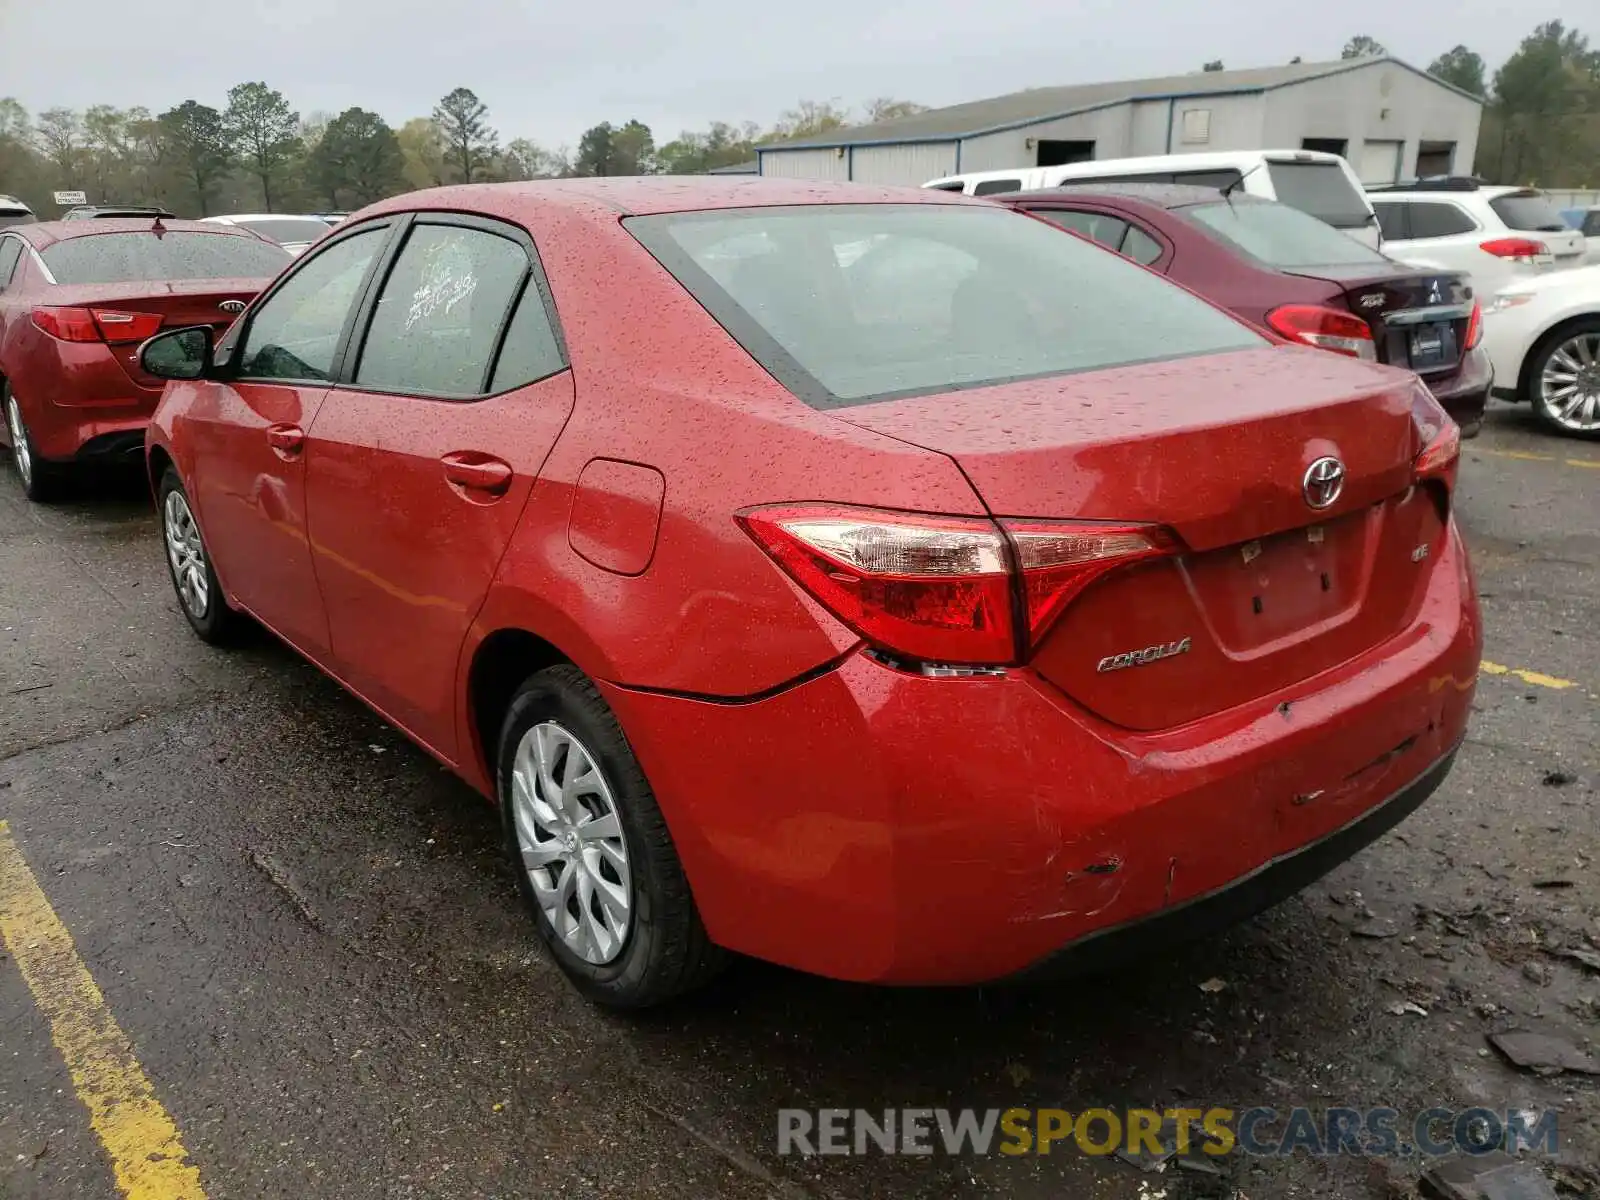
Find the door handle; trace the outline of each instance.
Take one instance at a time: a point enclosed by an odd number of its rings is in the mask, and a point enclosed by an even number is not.
[[[268,444],[279,457],[287,459],[297,456],[302,451],[306,433],[298,426],[290,424],[274,424],[267,428],[266,433]]]
[[[472,452],[461,452],[444,456],[442,462],[447,480],[463,488],[496,496],[505,495],[513,479],[513,469],[503,461]]]

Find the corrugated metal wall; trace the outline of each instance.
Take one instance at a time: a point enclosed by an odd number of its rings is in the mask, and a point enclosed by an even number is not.
[[[854,149],[849,163],[851,179],[856,182],[890,185],[920,186],[929,180],[956,173],[957,152],[954,142],[937,144],[910,143],[887,146],[861,146]]]
[[[761,152],[759,156],[761,175],[784,178],[846,181],[848,168],[846,152],[828,148]]]

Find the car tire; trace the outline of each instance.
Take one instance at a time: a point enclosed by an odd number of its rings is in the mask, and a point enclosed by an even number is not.
[[[1535,414],[1547,428],[1563,436],[1600,441],[1600,316],[1585,316],[1558,326],[1537,343],[1529,355],[1522,377],[1523,397],[1528,400]],[[1577,362],[1592,391],[1580,393],[1598,397],[1592,401],[1581,402],[1578,411],[1569,416],[1564,413],[1558,399],[1548,396],[1545,374],[1551,363],[1564,354],[1568,361]],[[1578,355],[1580,349],[1589,353],[1590,362],[1584,365]]]
[[[12,448],[13,461],[26,498],[35,503],[46,503],[59,497],[65,480],[65,471],[60,465],[42,460],[34,451],[19,404],[8,383],[0,386],[0,400]]]
[[[227,603],[181,481],[175,470],[169,466],[160,479],[157,495],[164,555],[179,606],[197,635],[211,645],[225,645],[236,639],[241,623],[239,615]]]
[[[616,719],[592,682],[574,666],[564,664],[535,673],[515,693],[503,722],[498,749],[497,786],[506,844],[521,891],[546,946],[567,977],[592,1001],[614,1009],[643,1009],[696,989],[717,973],[727,956],[707,936],[664,819],[649,784]]]

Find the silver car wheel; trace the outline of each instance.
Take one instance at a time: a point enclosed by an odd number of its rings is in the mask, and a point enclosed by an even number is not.
[[[28,439],[15,396],[12,394],[7,397],[6,416],[15,464],[25,487],[32,487],[33,467]]]
[[[1546,415],[1559,426],[1577,432],[1592,432],[1600,429],[1600,333],[1581,332],[1558,345],[1547,358],[1539,380],[1541,406]]]
[[[163,508],[165,537],[168,556],[180,601],[190,616],[197,620],[204,620],[209,608],[209,591],[204,550],[198,526],[181,491],[173,490],[168,493]]]
[[[631,926],[632,892],[628,853],[612,791],[592,753],[567,729],[553,720],[530,727],[518,744],[512,764],[511,802],[515,836],[523,867],[545,918],[570,952],[592,965],[603,965],[616,959],[624,949]]]

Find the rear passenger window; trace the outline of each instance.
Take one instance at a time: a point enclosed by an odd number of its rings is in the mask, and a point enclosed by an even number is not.
[[[1445,202],[1417,202],[1410,205],[1410,237],[1414,239],[1438,238],[1473,232],[1477,228],[1472,219],[1458,206]]]
[[[547,377],[563,369],[565,364],[540,288],[530,279],[511,322],[495,368],[489,391],[498,392],[522,386]]]
[[[1383,238],[1387,240],[1405,240],[1409,238],[1409,223],[1407,219],[1407,204],[1374,202],[1373,208],[1378,220]]]
[[[9,283],[22,252],[22,244],[20,240],[14,237],[0,238],[0,290],[4,290]]]
[[[981,181],[975,184],[972,194],[978,196],[1001,193],[1014,192],[1021,190],[1021,178],[1015,179],[997,179]]]
[[[530,267],[528,256],[519,242],[480,229],[453,225],[418,224],[412,228],[377,301],[353,381],[360,387],[390,391],[450,396],[482,395],[497,340]]]
[[[1243,175],[1236,169],[1226,169],[1224,170],[1177,172],[1173,177],[1173,182],[1179,184],[1220,189],[1238,183]]]
[[[1119,249],[1128,226],[1125,221],[1105,214],[1078,210],[1036,210],[1038,215],[1055,224],[1078,233],[1114,250]]]
[[[1136,262],[1148,266],[1156,262],[1162,256],[1163,248],[1160,243],[1136,226],[1130,225],[1122,247],[1122,253]]]

